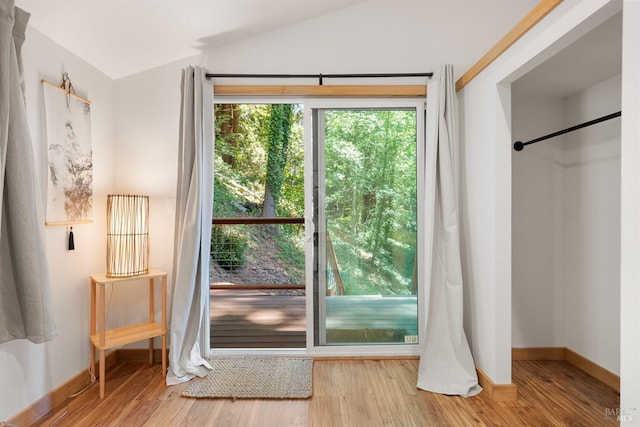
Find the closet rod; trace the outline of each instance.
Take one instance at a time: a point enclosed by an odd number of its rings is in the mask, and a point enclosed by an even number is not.
[[[516,141],[513,145],[514,151],[523,151],[524,146],[542,141],[557,136],[580,129],[589,126],[603,122],[621,116],[621,111],[617,111],[619,112],[614,113],[594,119],[590,121],[579,124],[544,136],[531,140],[527,142]]]
[[[397,77],[401,78],[408,77],[426,77],[430,78],[434,75],[432,71],[427,73],[384,73],[362,74],[291,74],[219,74],[215,73],[211,74],[206,74],[206,78],[317,78],[319,86],[323,86],[323,79],[328,78],[384,78]]]

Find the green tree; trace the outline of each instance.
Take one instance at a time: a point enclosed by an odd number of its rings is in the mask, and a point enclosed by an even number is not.
[[[240,112],[237,104],[215,104],[216,126],[216,138],[220,139],[219,147],[221,159],[232,168],[236,167],[236,156],[238,152],[238,139],[242,137],[238,130],[240,125],[239,118]]]
[[[336,110],[325,113],[325,126],[326,208],[329,230],[340,264],[347,293],[352,294],[380,293],[385,294],[407,294],[411,292],[416,240],[416,133],[415,112],[392,110]]]
[[[263,217],[275,217],[276,207],[280,198],[285,172],[285,167],[287,160],[287,154],[290,141],[291,125],[293,110],[292,104],[273,104],[269,106],[270,114],[270,119],[267,143],[267,153],[266,178],[263,208]]]

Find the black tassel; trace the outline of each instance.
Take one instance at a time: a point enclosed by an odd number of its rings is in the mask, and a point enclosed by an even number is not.
[[[75,248],[74,240],[73,227],[70,227],[70,229],[68,237],[68,250],[74,250]]]

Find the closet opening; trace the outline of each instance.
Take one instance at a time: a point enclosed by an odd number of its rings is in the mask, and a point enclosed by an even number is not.
[[[620,243],[621,183],[620,152],[621,140],[619,115],[588,126],[580,125],[621,111],[622,11],[598,26],[566,48],[514,82],[511,87],[512,139],[526,145],[523,151],[512,150],[512,360],[568,360],[619,392],[620,358]],[[526,144],[549,134],[553,136],[534,144]]]

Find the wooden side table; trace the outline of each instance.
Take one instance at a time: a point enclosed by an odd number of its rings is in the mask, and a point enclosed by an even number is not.
[[[91,292],[90,345],[91,356],[90,361],[90,372],[95,376],[95,350],[99,350],[99,370],[100,398],[104,398],[105,382],[105,350],[146,339],[149,339],[149,363],[153,363],[153,337],[162,336],[162,373],[166,374],[166,313],[167,273],[159,270],[151,269],[147,274],[124,278],[112,278],[102,274],[90,275]],[[149,279],[149,321],[109,330],[105,329],[105,285],[110,284],[114,285],[120,283],[145,279]],[[154,318],[154,283],[156,279],[161,279],[162,291],[161,323],[157,323]]]

